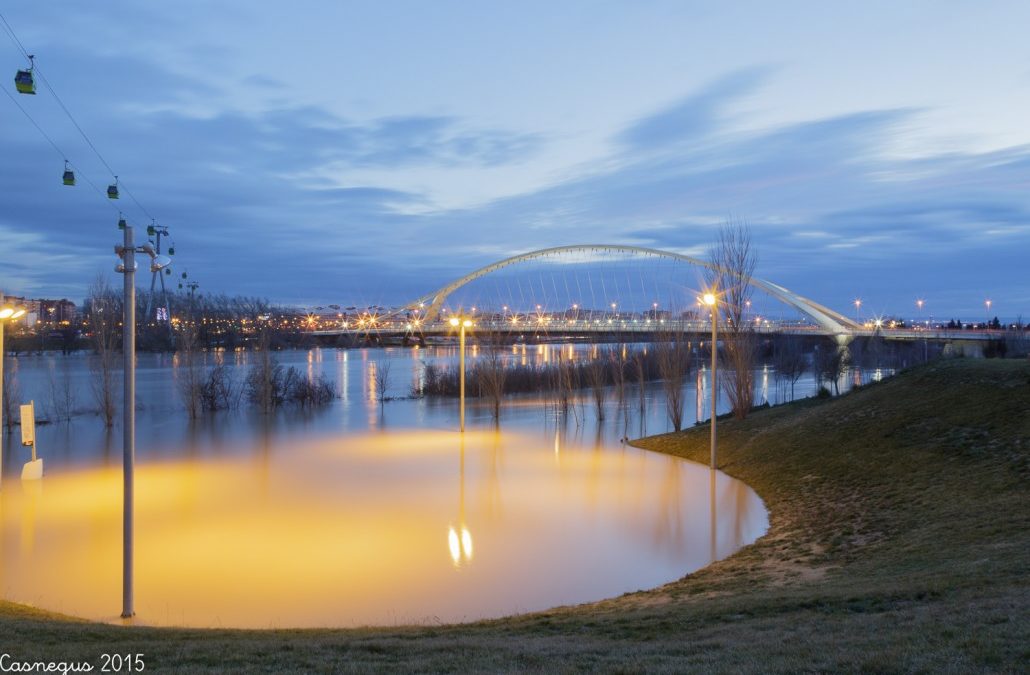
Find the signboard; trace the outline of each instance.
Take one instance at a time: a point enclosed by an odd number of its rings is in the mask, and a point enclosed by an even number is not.
[[[164,321],[168,321],[168,315],[169,313],[167,307],[156,307],[156,321],[160,322]]]
[[[34,436],[34,401],[20,406],[20,411],[22,442],[22,446],[34,446],[35,437]]]

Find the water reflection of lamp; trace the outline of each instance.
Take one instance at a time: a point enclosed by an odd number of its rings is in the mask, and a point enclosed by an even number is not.
[[[465,521],[464,476],[465,450],[464,436],[462,434],[460,442],[459,495],[459,513],[457,530],[453,525],[449,527],[448,536],[448,546],[453,563],[457,567],[470,563],[473,556],[473,547],[472,538]]]
[[[717,383],[717,330],[718,318],[717,297],[713,289],[703,295],[704,303],[711,308],[712,339],[711,348],[711,367],[712,371],[711,380],[711,418],[710,441],[710,468],[716,469],[716,409],[718,388]]]

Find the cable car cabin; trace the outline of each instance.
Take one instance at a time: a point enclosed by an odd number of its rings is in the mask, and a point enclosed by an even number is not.
[[[107,194],[108,198],[113,199],[119,199],[119,194],[117,182],[116,183],[108,186],[107,189]]]
[[[36,94],[33,75],[31,69],[29,70],[18,70],[15,79],[16,88],[19,93],[34,95]]]
[[[118,229],[123,230],[126,228],[127,224],[125,219],[123,218],[119,218],[118,225]]]
[[[76,182],[75,176],[73,171],[69,169],[66,169],[63,174],[63,184],[67,186],[75,186]]]

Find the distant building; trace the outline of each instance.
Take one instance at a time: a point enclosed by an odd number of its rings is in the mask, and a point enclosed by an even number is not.
[[[54,325],[74,322],[76,318],[76,304],[66,299],[55,300],[41,299],[36,301],[39,305],[38,321]]]
[[[32,299],[15,296],[5,296],[4,302],[26,308],[26,314],[18,321],[28,327],[32,327],[39,323],[50,325],[73,324],[76,318],[76,304],[66,299],[55,300],[49,299]]]

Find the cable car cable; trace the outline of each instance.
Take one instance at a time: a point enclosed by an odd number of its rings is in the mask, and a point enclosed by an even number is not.
[[[104,202],[108,204],[117,211],[119,210],[115,204],[106,198],[106,193],[100,188],[84,173],[79,170],[74,163],[66,159],[66,155],[56,143],[36,121],[31,115],[6,88],[0,88],[22,112],[31,123],[48,142],[55,151],[77,175],[81,176],[96,192],[104,198]]]
[[[131,191],[126,187],[124,183],[119,181],[116,173],[77,121],[49,82],[44,73],[38,65],[34,65],[33,72],[39,75],[40,79],[90,148],[109,172],[114,177],[119,190],[127,194],[141,211],[152,220],[157,220],[135,197]],[[3,25],[6,32],[24,56],[34,64],[34,57],[30,56],[4,15],[0,12],[0,21]],[[37,129],[42,130],[23,108],[23,113],[30,117]],[[56,144],[51,140],[51,144],[57,149]],[[87,182],[97,187],[87,178]]]

